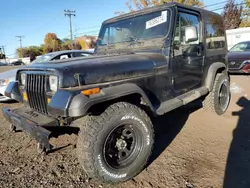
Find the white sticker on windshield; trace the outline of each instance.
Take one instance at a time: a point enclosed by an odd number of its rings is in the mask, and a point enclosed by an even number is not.
[[[146,29],[148,29],[161,24],[167,21],[167,11],[162,11],[161,14],[161,16],[157,17],[146,22]]]

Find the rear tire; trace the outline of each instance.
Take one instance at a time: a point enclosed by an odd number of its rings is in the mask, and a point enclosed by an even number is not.
[[[89,116],[84,118],[86,122],[81,122],[81,126],[77,146],[77,154],[80,163],[89,177],[104,183],[117,183],[129,180],[142,171],[148,160],[152,150],[154,134],[153,127],[150,119],[146,113],[135,105],[123,102],[113,104],[109,107],[99,116]]]
[[[206,110],[208,110],[218,115],[221,115],[225,113],[229,105],[231,97],[230,88],[229,78],[228,75],[222,73],[218,73],[215,78],[213,87],[209,94],[208,94],[203,102],[203,108]]]

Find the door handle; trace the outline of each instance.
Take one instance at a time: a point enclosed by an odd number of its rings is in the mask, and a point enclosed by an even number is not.
[[[199,45],[197,47],[197,56],[201,56],[202,54],[202,47],[203,46]]]

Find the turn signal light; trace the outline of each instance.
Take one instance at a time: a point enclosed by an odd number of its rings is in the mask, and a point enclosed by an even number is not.
[[[100,92],[100,88],[94,88],[90,89],[81,91],[82,94],[88,96],[94,94],[96,94]]]
[[[50,98],[47,98],[47,103],[49,104],[51,100]]]
[[[28,101],[27,93],[25,92],[23,92],[23,99],[24,101]]]

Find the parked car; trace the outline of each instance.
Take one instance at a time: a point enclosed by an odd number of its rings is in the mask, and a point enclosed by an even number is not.
[[[225,114],[230,101],[230,84],[225,57],[227,50],[226,35],[224,29],[223,19],[220,15],[207,10],[175,3],[165,3],[165,4],[112,18],[103,22],[97,41],[96,56],[71,60],[58,61],[58,63],[36,63],[18,70],[17,75],[18,80],[9,84],[6,94],[25,104],[17,109],[3,108],[4,117],[10,122],[12,130],[21,130],[31,135],[38,143],[39,151],[49,152],[52,148],[49,140],[54,132],[56,136],[61,126],[72,126],[80,129],[76,151],[80,163],[89,177],[95,179],[99,182],[115,184],[129,180],[141,172],[147,163],[153,148],[154,138],[154,128],[151,118],[164,114],[198,99],[203,99],[203,107],[217,115]],[[53,132],[48,127],[54,126]],[[162,126],[172,126],[163,124]]]
[[[93,55],[93,53],[92,51],[84,50],[68,50],[64,51],[60,51],[49,53],[46,54],[39,57],[30,63],[32,64],[36,64],[54,61],[56,60],[72,58],[79,57],[85,57]],[[18,69],[14,69],[1,73],[0,74],[0,101],[5,101],[12,100],[8,97],[4,96],[4,92],[9,82],[15,80],[16,73]]]
[[[20,65],[24,65],[24,63],[20,60],[19,60],[12,62],[11,65],[14,66]]]
[[[0,62],[0,66],[7,66],[7,63],[3,62]]]
[[[83,57],[92,56],[93,54],[93,52],[86,50],[66,50],[64,51],[59,51],[48,53],[39,57],[30,63],[33,63],[31,64],[39,63],[48,62],[57,60],[73,58],[78,57]]]
[[[250,41],[243,41],[245,42],[241,42],[232,47],[227,54],[226,58],[228,63],[228,69],[229,73],[250,73]]]
[[[4,93],[9,83],[9,82],[14,81],[15,81],[15,76],[12,75],[16,75],[16,69],[12,69],[14,70],[5,71],[7,72],[0,73],[0,102],[14,100],[12,99],[11,98],[4,95]]]

